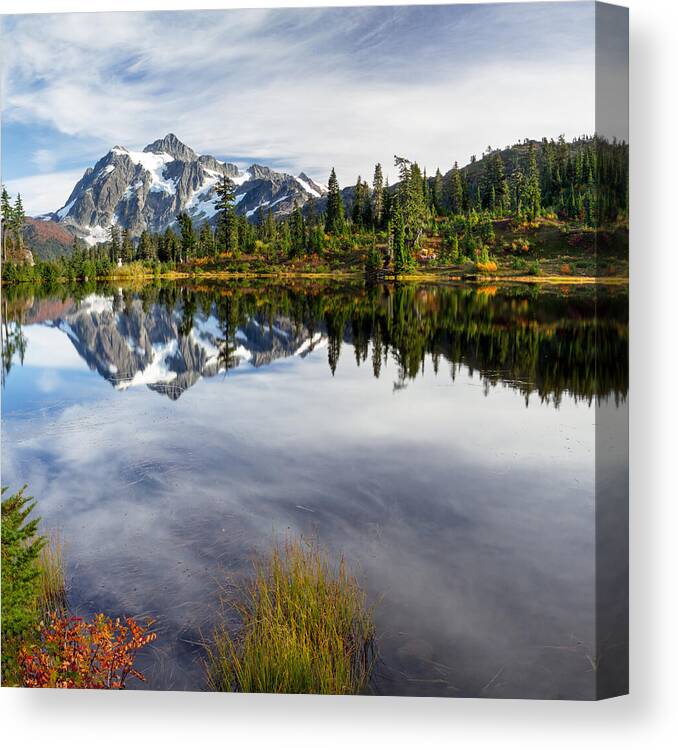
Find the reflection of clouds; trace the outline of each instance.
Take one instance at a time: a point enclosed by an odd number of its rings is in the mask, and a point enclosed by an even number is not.
[[[588,695],[592,678],[583,659],[562,660],[539,647],[562,642],[572,633],[583,640],[592,639],[593,505],[593,411],[565,397],[559,409],[536,403],[526,410],[521,395],[499,387],[485,396],[477,380],[459,373],[453,384],[445,373],[417,377],[406,391],[394,395],[384,385],[397,376],[391,361],[377,381],[368,366],[354,367],[352,346],[344,345],[335,378],[329,377],[325,351],[199,382],[178,401],[159,399],[147,389],[123,392],[106,389],[96,400],[34,415],[29,439],[17,440],[27,425],[18,419],[6,419],[3,447],[4,482],[29,481],[46,521],[64,528],[76,604],[83,610],[106,607],[158,616],[164,660],[152,663],[155,686],[195,687],[201,676],[190,642],[209,630],[220,575],[246,571],[251,553],[268,549],[272,533],[310,533],[357,565],[373,595],[384,597],[377,613],[386,665],[424,680],[439,676],[416,652],[455,669],[441,682],[408,682],[387,672],[381,689],[392,692],[446,693],[445,681],[475,695],[502,665],[507,671],[497,695]]]
[[[68,341],[66,334],[58,329],[41,325],[24,326],[23,331],[28,340],[24,362],[24,366],[60,369],[75,369],[84,371],[88,370],[86,364]]]

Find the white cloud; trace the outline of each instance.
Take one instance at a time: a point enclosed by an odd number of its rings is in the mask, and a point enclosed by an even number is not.
[[[36,150],[33,154],[32,159],[33,163],[37,166],[39,170],[45,172],[54,171],[58,161],[57,155],[53,150],[41,148]]]
[[[64,205],[75,184],[82,176],[83,170],[66,170],[68,171],[55,172],[20,178],[6,181],[6,186],[11,195],[21,194],[23,203],[26,210],[31,216],[54,211]]]
[[[170,131],[200,152],[281,164],[296,174],[302,169],[323,182],[331,165],[336,166],[342,185],[354,182],[358,172],[368,179],[377,160],[391,170],[394,153],[416,159],[429,170],[448,168],[455,159],[464,164],[472,153],[527,137],[573,135],[594,131],[593,24],[578,16],[590,12],[586,4],[534,6],[532,11],[493,6],[472,12],[490,14],[476,18],[463,9],[348,9],[330,14],[331,10],[105,14],[80,14],[18,18],[7,35],[5,117],[9,123],[40,124],[76,138],[100,144],[101,154],[116,143],[138,148]],[[50,156],[42,154],[33,160],[48,165]]]

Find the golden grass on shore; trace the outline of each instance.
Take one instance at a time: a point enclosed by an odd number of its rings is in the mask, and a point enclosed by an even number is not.
[[[375,660],[374,626],[365,595],[354,578],[347,571],[343,560],[333,566],[315,544],[295,541],[276,546],[268,558],[256,564],[253,579],[244,591],[243,600],[233,604],[240,618],[240,628],[234,637],[230,635],[225,625],[217,627],[207,655],[208,682],[211,689],[221,691],[321,694],[355,694],[366,688]]]

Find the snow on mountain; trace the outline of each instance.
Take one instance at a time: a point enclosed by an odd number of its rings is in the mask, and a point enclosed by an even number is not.
[[[302,206],[310,200],[322,198],[328,191],[302,172],[297,178],[255,163],[243,172],[234,164],[220,161],[211,155],[199,155],[171,133],[137,152],[119,145],[114,147],[92,167],[88,168],[75,186],[64,206],[46,218],[62,224],[89,244],[106,241],[114,224],[128,230],[133,237],[139,236],[144,229],[160,232],[176,224],[176,215],[186,210],[198,226],[204,222],[214,223],[217,218],[216,184],[225,175],[235,183],[235,211],[252,218],[261,207],[280,217],[291,213],[297,205]]]
[[[272,327],[254,317],[247,318],[235,332],[229,344],[225,331],[212,311],[195,313],[187,334],[183,328],[183,314],[180,308],[171,309],[163,305],[153,304],[146,308],[138,298],[126,305],[120,296],[109,297],[89,295],[78,304],[77,308],[69,310],[48,324],[62,331],[88,365],[120,391],[144,385],[175,400],[199,380],[244,365],[256,368],[270,364],[276,360],[293,356],[304,357],[326,342],[326,336],[319,332],[312,333],[286,317],[276,317]]]

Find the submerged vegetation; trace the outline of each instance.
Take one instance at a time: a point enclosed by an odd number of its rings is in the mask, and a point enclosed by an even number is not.
[[[208,678],[211,689],[228,691],[282,693],[357,694],[367,686],[375,660],[374,627],[364,594],[355,579],[347,571],[343,559],[334,567],[316,545],[296,541],[277,546],[267,559],[256,564],[253,579],[244,592],[244,599],[234,604],[240,620],[240,628],[234,637],[223,624],[215,631],[213,644],[208,647]]]

